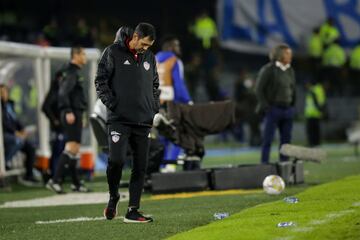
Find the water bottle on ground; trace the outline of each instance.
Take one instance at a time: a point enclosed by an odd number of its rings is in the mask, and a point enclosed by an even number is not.
[[[215,213],[214,216],[215,220],[219,220],[229,217],[229,213],[225,212],[226,213]]]

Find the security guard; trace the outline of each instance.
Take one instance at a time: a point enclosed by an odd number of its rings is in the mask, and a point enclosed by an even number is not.
[[[336,40],[338,40],[340,36],[339,32],[340,31],[336,28],[335,23],[333,18],[329,18],[320,28],[320,35],[323,42],[323,44],[328,45],[332,43]]]
[[[304,114],[306,119],[306,131],[308,143],[309,146],[312,147],[320,145],[321,141],[321,128],[320,126],[321,120],[324,116],[326,109],[326,96],[325,91],[323,87],[320,83],[307,83],[306,86],[307,89],[305,101],[305,110]]]
[[[332,95],[338,95],[338,96],[343,94],[344,86],[342,75],[343,68],[346,62],[346,54],[343,48],[339,44],[338,39],[328,46],[325,50],[323,54],[322,61],[322,78],[324,82],[329,88],[329,93]]]
[[[319,28],[315,28],[308,42],[308,52],[310,59],[311,68],[312,74],[314,79],[320,79],[320,70],[321,62],[323,51],[323,43],[319,32]]]

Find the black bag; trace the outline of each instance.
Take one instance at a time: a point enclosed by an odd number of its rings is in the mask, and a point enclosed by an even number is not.
[[[51,81],[50,88],[46,96],[42,105],[42,111],[50,121],[51,128],[58,128],[60,124],[60,112],[58,108],[58,95],[59,87],[61,80],[65,77],[66,73],[64,68],[61,69],[55,73],[55,78]]]

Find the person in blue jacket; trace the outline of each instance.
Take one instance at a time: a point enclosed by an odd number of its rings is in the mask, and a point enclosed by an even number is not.
[[[160,98],[160,102],[163,106],[166,105],[166,102],[171,101],[175,103],[188,104],[193,104],[188,90],[185,83],[184,74],[184,68],[182,60],[180,59],[181,55],[181,50],[180,43],[179,39],[175,36],[168,36],[163,39],[162,44],[162,50],[156,54],[157,68],[159,76],[159,81],[160,85],[159,89],[161,90]],[[164,158],[165,161],[175,161],[178,157],[181,152],[181,148],[178,146],[165,139],[162,139],[165,147]]]

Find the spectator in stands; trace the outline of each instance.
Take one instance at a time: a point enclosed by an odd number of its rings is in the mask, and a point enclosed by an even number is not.
[[[45,35],[46,40],[48,40],[51,46],[59,46],[61,41],[60,38],[60,32],[57,20],[54,17],[43,29],[44,37]]]
[[[256,92],[258,100],[257,112],[265,115],[265,130],[264,128],[261,162],[265,164],[269,163],[269,157],[271,145],[276,129],[279,128],[280,138],[280,145],[291,142],[291,136],[294,113],[295,95],[295,74],[291,65],[292,57],[292,51],[288,45],[284,44],[280,44],[273,49],[270,54],[270,59],[271,61],[262,67],[258,75],[256,88]],[[288,158],[280,154],[280,161],[286,161]]]
[[[327,46],[339,39],[340,35],[339,31],[335,25],[335,23],[334,19],[330,17],[327,20],[320,28],[320,32],[319,33],[322,40],[323,44]]]
[[[350,55],[350,81],[351,91],[352,95],[357,96],[359,96],[360,94],[360,40],[357,45],[352,51]]]
[[[196,41],[193,43],[194,47],[194,53],[193,57],[196,57],[196,54],[199,52],[201,61],[200,70],[202,75],[209,100],[214,101],[224,100],[224,95],[221,90],[219,86],[218,76],[219,74],[221,55],[219,49],[219,45],[217,37],[218,35],[216,24],[214,20],[209,16],[207,11],[203,10],[198,16],[195,21],[194,25],[190,28],[191,32],[195,37]]]
[[[328,46],[325,50],[323,54],[322,61],[322,79],[329,89],[329,94],[339,96],[343,95],[344,91],[343,92],[345,84],[342,72],[343,74],[344,67],[346,63],[346,55],[344,49],[339,45],[339,41],[336,40]]]
[[[73,31],[73,42],[77,45],[79,45],[85,47],[93,47],[94,45],[94,43],[90,27],[88,25],[85,19],[81,18],[77,21],[77,23],[75,28]]]
[[[324,45],[322,39],[320,35],[319,28],[314,28],[311,36],[308,42],[308,51],[310,58],[311,69],[312,73],[312,77],[315,79],[320,79],[320,69],[323,51]]]
[[[5,157],[7,169],[11,169],[11,160],[18,151],[24,152],[25,156],[25,167],[26,171],[23,180],[30,183],[37,183],[38,181],[34,178],[33,171],[33,166],[35,159],[35,148],[28,139],[28,135],[23,126],[19,120],[16,113],[14,109],[14,102],[9,99],[9,93],[8,88],[5,84],[0,84],[0,89],[2,112],[2,124],[4,136]]]

